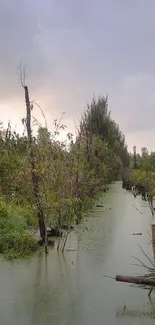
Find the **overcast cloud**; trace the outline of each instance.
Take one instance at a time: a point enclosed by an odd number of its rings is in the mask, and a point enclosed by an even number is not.
[[[138,151],[142,146],[146,146],[150,149],[155,150],[155,21],[155,0],[149,0],[47,0],[43,1],[39,0],[13,0],[0,0],[0,38],[1,42],[0,59],[1,66],[0,81],[0,100],[1,120],[7,122],[9,118],[19,130],[21,127],[20,121],[24,114],[24,104],[23,91],[19,84],[16,69],[21,57],[27,62],[29,69],[28,85],[31,91],[31,99],[35,99],[42,107],[46,115],[49,127],[52,127],[53,119],[59,117],[63,111],[67,113],[64,121],[68,126],[69,131],[74,131],[74,118],[78,121],[83,110],[94,95],[109,95],[109,107],[114,118],[126,136],[126,140],[130,150],[136,143]],[[37,108],[35,113],[39,118],[39,112]]]

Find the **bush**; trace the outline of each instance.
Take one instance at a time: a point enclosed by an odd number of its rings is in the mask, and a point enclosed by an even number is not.
[[[36,239],[26,233],[25,234],[21,234],[17,232],[18,233],[11,233],[7,236],[3,237],[5,238],[0,238],[0,243],[4,242],[3,243],[2,247],[3,249],[3,253],[4,253],[6,258],[8,259],[19,258],[24,257],[30,254],[36,250],[37,250],[38,246]],[[1,250],[1,246],[0,248]]]
[[[26,227],[31,227],[36,228],[34,227],[38,226],[38,221],[36,209],[35,207],[27,206],[23,207],[19,206],[11,205],[9,210],[11,214],[12,213],[17,215],[19,219],[20,217],[26,225]]]
[[[5,257],[8,259],[16,258],[18,257],[22,257],[29,254],[37,249],[38,245],[36,239],[34,239],[31,235],[27,233],[28,225],[27,219],[30,213],[26,214],[26,210],[25,209],[23,214],[22,208],[17,207],[16,209],[14,206],[14,210],[11,206],[6,205],[4,202],[0,201],[0,253],[4,253]]]

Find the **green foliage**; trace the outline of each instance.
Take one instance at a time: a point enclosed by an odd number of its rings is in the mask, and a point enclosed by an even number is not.
[[[10,232],[7,236],[1,236],[0,234],[0,248],[1,252],[5,254],[5,256],[7,259],[11,259],[25,257],[26,255],[30,255],[33,252],[38,248],[38,245],[35,239],[31,236],[29,234],[16,232],[14,233]]]
[[[130,177],[134,184],[140,184],[144,186],[150,198],[153,198],[155,195],[155,154],[153,151],[149,156],[148,151],[145,155],[144,153],[144,149],[143,148],[142,154],[143,155],[139,157],[138,162],[138,169],[131,169]]]
[[[26,215],[24,209],[22,214],[22,208],[18,209],[13,209],[12,206],[5,203],[1,200],[0,203],[0,252],[5,254],[6,257],[10,259],[24,256],[37,249],[37,245],[36,241],[32,236],[27,233],[29,220]]]
[[[146,178],[146,172],[140,169],[138,170],[139,169],[135,170],[133,169],[130,176],[132,181],[133,181],[134,184],[140,184],[144,185]]]
[[[22,206],[11,202],[11,204],[6,206],[10,214],[12,214],[17,213],[15,214],[19,217],[18,218],[22,219],[25,224],[26,221],[26,227],[31,228],[33,229],[37,227],[38,223],[36,207],[34,206],[35,205],[31,206],[27,204],[25,206],[23,202]]]
[[[106,141],[112,149],[115,154],[119,157],[120,157],[123,165],[125,167],[129,166],[130,159],[126,144],[125,143],[125,138],[121,131],[120,132],[119,127],[111,117],[111,113],[108,109],[108,98],[103,97],[99,97],[97,101],[94,97],[91,104],[89,105],[88,105],[87,109],[84,113],[84,115],[80,125],[80,128],[81,134],[87,133],[88,134],[97,136],[104,141]]]
[[[30,143],[25,135],[21,136],[11,131],[10,125],[6,132],[2,129],[0,140],[0,194],[2,198],[0,202],[0,251],[5,253],[7,257],[18,257],[36,248],[36,242],[28,233],[28,228],[37,228],[37,210],[32,179],[32,169],[37,181],[40,201],[43,212],[44,219],[47,225],[55,225],[59,227],[80,221],[93,204],[107,184],[119,178],[121,173],[122,167],[128,165],[129,159],[124,136],[120,131],[118,125],[112,120],[108,111],[108,105],[107,100],[103,97],[93,101],[85,112],[75,141],[73,141],[72,134],[68,134],[67,138],[63,141],[59,141],[57,137],[59,133],[65,126],[55,120],[55,131],[52,133],[46,128],[39,127],[37,137],[33,137]],[[32,157],[33,155],[34,169],[32,166]]]

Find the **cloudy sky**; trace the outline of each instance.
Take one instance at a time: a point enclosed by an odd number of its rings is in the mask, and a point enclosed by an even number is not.
[[[32,100],[36,100],[44,110],[50,129],[53,124],[53,119],[59,117],[64,110],[66,114],[64,121],[68,126],[69,132],[74,130],[74,119],[78,121],[83,110],[94,95],[109,95],[109,107],[112,113],[112,117],[119,123],[122,130],[125,134],[130,151],[135,143],[139,151],[142,146],[146,146],[151,150],[155,150],[155,0],[149,0],[30,0],[0,0],[0,38],[1,42],[0,59],[0,104],[1,120],[6,123],[9,119],[19,130],[21,126],[21,119],[24,115],[24,102],[23,91],[18,80],[16,68],[21,58],[27,63],[29,74],[27,82],[29,86]],[[37,107],[34,114],[39,118],[40,112]]]

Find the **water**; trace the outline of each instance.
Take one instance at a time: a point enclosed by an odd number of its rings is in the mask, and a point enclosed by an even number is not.
[[[118,182],[110,186],[110,191],[103,199],[104,208],[95,208],[90,214],[86,221],[82,224],[73,232],[69,236],[66,248],[74,249],[77,251],[65,251],[64,256],[51,249],[47,257],[45,257],[44,252],[39,252],[30,260],[10,263],[0,259],[0,325],[89,325],[111,325],[115,324],[124,325],[150,325],[154,323],[155,307],[154,303],[155,297],[155,293],[152,294],[152,302],[148,300],[147,291],[140,288],[133,288],[128,284],[115,282],[115,280],[107,279],[103,275],[115,276],[116,274],[129,275],[137,275],[146,273],[144,269],[133,265],[136,261],[134,260],[133,255],[146,263],[145,258],[140,249],[139,244],[152,259],[153,257],[150,233],[151,214],[149,210],[139,198],[135,199],[131,194],[121,189],[121,183]],[[141,232],[143,236],[132,236],[137,232]]]

